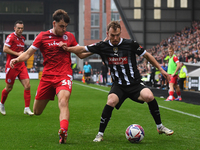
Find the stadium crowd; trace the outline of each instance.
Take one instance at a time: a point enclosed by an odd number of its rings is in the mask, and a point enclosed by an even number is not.
[[[200,62],[200,22],[193,21],[191,27],[186,27],[180,32],[175,33],[173,36],[169,37],[166,39],[161,41],[160,44],[159,44],[155,46],[150,49],[147,49],[148,52],[154,56],[157,61],[161,64],[164,62],[162,61],[168,61],[165,59],[168,55],[168,51],[167,50],[168,46],[172,46],[174,49],[175,53],[177,56],[180,62],[186,62],[194,64]],[[138,64],[139,64],[138,67],[140,71],[141,74],[144,75],[151,72],[150,68],[151,68],[148,62],[143,59],[145,58],[137,58]]]

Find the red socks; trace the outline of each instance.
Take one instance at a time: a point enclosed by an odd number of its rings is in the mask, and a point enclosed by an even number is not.
[[[169,95],[172,96],[174,95],[174,91],[169,91]]]
[[[181,92],[180,91],[176,93],[178,94],[176,95],[181,96]]]
[[[8,95],[8,92],[4,89],[3,89],[1,97],[1,103],[4,104]]]
[[[30,105],[31,96],[30,95],[30,90],[24,90],[24,97],[25,103],[25,107],[29,107]]]
[[[31,97],[30,94],[30,90],[24,90],[24,95],[25,103],[25,107],[29,107],[30,105],[30,101]],[[4,104],[8,95],[8,92],[4,89],[3,89],[1,97],[1,103]]]
[[[69,124],[68,120],[64,119],[60,121],[60,128],[62,128],[66,130],[67,132],[68,130],[68,124]]]

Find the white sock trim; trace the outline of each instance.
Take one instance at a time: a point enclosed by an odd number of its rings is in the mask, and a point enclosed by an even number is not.
[[[99,135],[103,136],[104,133],[102,132],[98,132],[98,136]]]
[[[159,128],[163,126],[162,123],[157,125],[156,124],[157,128]]]

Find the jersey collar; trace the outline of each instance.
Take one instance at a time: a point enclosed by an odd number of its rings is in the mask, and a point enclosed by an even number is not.
[[[120,38],[120,42],[117,44],[120,45],[122,43],[123,39],[124,38]],[[110,41],[109,39],[109,45],[113,46]]]
[[[15,36],[18,36],[16,37],[21,38],[23,36],[21,35],[20,37],[15,33],[17,32],[14,32]]]
[[[55,35],[53,32],[53,29],[50,29],[49,32]]]

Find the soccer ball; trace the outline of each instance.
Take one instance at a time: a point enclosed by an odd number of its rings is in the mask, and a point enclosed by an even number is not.
[[[144,129],[142,128],[143,127],[137,124],[133,124],[131,125],[126,129],[125,134],[125,135],[129,142],[130,141],[132,143],[138,143],[142,141],[144,137],[145,133],[144,134]]]

